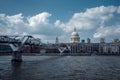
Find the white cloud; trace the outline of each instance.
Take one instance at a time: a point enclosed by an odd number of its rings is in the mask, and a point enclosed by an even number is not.
[[[103,37],[108,38],[119,38],[120,36],[119,37],[120,33],[120,26],[119,19],[118,19],[120,16],[119,12],[120,14],[120,6],[116,7],[114,6],[112,6],[107,9],[111,12],[113,12],[108,16],[112,16],[114,18],[110,19],[108,17],[108,20],[112,20],[110,21],[112,22],[108,21],[109,24],[112,24],[108,26],[104,23],[101,25],[105,27],[98,27],[96,31],[93,35],[94,38],[99,38]],[[116,16],[116,14],[117,14],[117,15]]]
[[[22,13],[10,16],[11,15],[1,14],[0,15],[0,35],[23,35],[27,34],[34,35],[37,37],[38,37],[38,34],[41,38],[46,39],[44,38],[49,37],[49,39],[53,37],[51,36],[58,36],[62,34],[62,29],[58,27],[57,27],[53,24],[49,23],[49,17],[52,15],[47,12],[42,12],[44,13],[40,13],[34,16],[32,16],[28,18],[23,16]]]
[[[46,12],[42,12],[44,13],[41,13],[37,15],[33,16],[29,18],[28,19],[29,25],[31,26],[35,26],[43,24],[41,25],[45,24],[48,24],[49,23],[49,19],[48,18],[52,15]]]
[[[10,16],[6,16],[7,21],[11,24],[18,24],[23,22],[23,18],[24,18],[21,13],[16,15]]]
[[[73,28],[76,27],[80,34],[80,36],[81,38],[82,34],[88,35],[85,37],[89,37],[90,34],[93,33],[93,37],[95,38],[106,37],[119,36],[120,34],[120,25],[119,20],[120,14],[120,6],[110,6],[104,7],[106,6],[99,6],[101,7],[89,8],[87,9],[83,12],[74,13],[72,17],[67,21],[69,22],[63,22],[59,20],[57,20],[53,23],[50,23],[49,18],[50,17],[53,15],[47,12],[43,12],[36,15],[35,15],[28,17],[23,16],[22,13],[21,13],[14,15],[0,14],[0,35],[20,35],[30,34],[34,36],[38,37],[42,39],[42,41],[54,41],[55,37],[58,36],[62,39],[64,39],[65,40],[62,40],[67,42],[70,39],[65,39],[70,37],[71,30],[72,32],[73,30]],[[100,26],[104,26],[105,27],[100,27]]]
[[[102,26],[100,25],[105,23],[103,22],[106,22],[113,18],[114,17],[114,13],[117,12],[118,8],[119,7],[112,6],[104,7],[106,6],[102,6],[98,7],[85,9],[87,10],[85,12],[75,13],[74,14],[70,20],[66,23],[63,24],[63,23],[59,21],[59,25],[62,29],[63,27],[63,30],[67,32],[71,32],[75,26],[78,30],[91,30],[96,28],[100,26]],[[58,21],[55,22],[58,23]]]
[[[62,29],[58,27],[56,27],[53,23],[52,25],[49,21],[49,17],[52,15],[50,13],[44,12],[39,14],[38,14],[27,19],[28,20],[28,24],[29,32],[33,34],[38,34],[48,36],[52,36],[57,35],[55,36],[60,35],[62,34]]]
[[[70,20],[66,23],[61,22],[60,20],[56,20],[55,25],[60,27],[61,28],[66,32],[70,32],[74,30],[73,29],[75,26],[79,32],[84,32],[83,34],[81,33],[80,35],[84,35],[86,31],[87,34],[89,34],[93,33],[93,37],[96,38],[106,37],[106,38],[110,37],[114,38],[112,37],[120,37],[119,34],[120,36],[120,26],[119,19],[118,19],[120,16],[120,6],[110,6],[104,7],[106,6],[101,6],[99,7],[85,9],[87,10],[84,12],[74,13],[74,14]],[[100,27],[103,26],[105,27]],[[87,37],[89,37],[88,35]]]
[[[109,37],[120,37],[119,34],[120,36],[120,25],[113,25],[115,26],[102,27],[98,28],[97,31],[93,36],[95,38]]]
[[[118,13],[120,13],[120,5],[117,10]]]

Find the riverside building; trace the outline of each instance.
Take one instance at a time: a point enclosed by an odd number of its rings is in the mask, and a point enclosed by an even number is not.
[[[120,43],[119,39],[114,39],[113,42],[108,42],[110,43],[105,42],[105,39],[104,38],[100,38],[100,41],[97,43],[92,43],[90,38],[87,38],[85,42],[85,40],[80,40],[80,37],[75,27],[73,31],[71,34],[70,38],[70,42],[68,43],[58,43],[59,40],[57,39],[59,38],[56,38],[56,42],[54,42],[58,44],[56,44],[52,47],[54,47],[54,49],[52,53],[56,52],[57,49],[58,51],[58,53],[66,53],[66,52],[70,54],[78,54],[82,55],[83,54],[87,54],[91,55],[92,54],[103,55],[120,54]],[[47,48],[49,48],[48,46]]]
[[[70,42],[68,43],[61,43],[59,42],[59,38],[57,37],[56,36],[55,43],[43,43],[39,40],[41,39],[33,39],[35,38],[29,39],[31,41],[26,41],[26,42],[21,49],[21,52],[30,53],[35,53],[33,52],[38,53],[60,53],[75,54],[81,54],[79,55],[85,54],[89,54],[89,55],[93,54],[102,55],[100,54],[105,55],[109,55],[111,54],[120,55],[120,40],[118,39],[113,39],[113,41],[108,43],[109,42],[106,42],[104,38],[100,38],[100,41],[97,43],[93,43],[90,38],[85,39],[87,40],[83,40],[81,39],[80,41],[80,37],[76,29],[75,27],[73,31],[71,34],[70,38]],[[12,52],[12,50],[8,44],[12,44],[16,45],[20,43],[21,43],[20,40],[13,38],[12,38],[8,36],[0,36],[0,53],[7,52]],[[8,49],[10,50],[7,50]]]

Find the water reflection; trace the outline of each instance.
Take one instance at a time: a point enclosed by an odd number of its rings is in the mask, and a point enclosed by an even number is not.
[[[22,68],[22,63],[20,62],[21,63],[17,62],[11,62],[11,72],[10,79],[13,80],[19,80],[17,79],[22,80],[22,76],[21,78],[22,73],[22,69],[21,66]]]
[[[0,69],[1,79],[4,80],[120,80],[120,62],[120,57],[116,56],[61,56],[63,57],[57,56],[23,56],[24,61],[21,63],[14,62],[10,63],[10,61],[6,61],[8,57],[4,58],[6,59],[5,61],[1,61],[1,59],[4,57],[0,57]]]

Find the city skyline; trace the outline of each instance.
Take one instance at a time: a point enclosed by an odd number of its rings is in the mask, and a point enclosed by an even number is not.
[[[55,38],[58,37],[59,37],[60,42],[69,42],[71,34],[74,28],[75,27],[76,27],[78,34],[79,32],[80,39],[85,39],[89,38],[93,41],[94,41],[98,42],[99,38],[104,38],[107,40],[105,41],[110,41],[115,38],[119,38],[120,32],[120,6],[120,1],[118,0],[92,0],[94,1],[84,0],[75,1],[71,0],[67,1],[60,0],[62,1],[54,0],[50,1],[44,0],[28,1],[30,0],[23,1],[25,0],[18,1],[20,0],[11,1],[13,0],[6,1],[8,0],[1,0],[0,3],[0,9],[1,7],[0,14],[0,35],[24,35],[28,34],[41,38],[42,42],[55,42]]]

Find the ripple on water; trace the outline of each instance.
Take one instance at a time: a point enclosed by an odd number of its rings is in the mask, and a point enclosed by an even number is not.
[[[13,65],[9,60],[12,58],[6,56],[2,57],[0,55],[0,79],[4,78],[7,80],[18,80],[22,79],[29,80],[65,80],[101,80],[120,80],[120,62],[119,64],[120,59],[119,57],[111,56],[61,56],[63,57],[59,56],[23,56],[24,60],[25,61],[20,64],[22,65],[16,65],[18,64]]]

